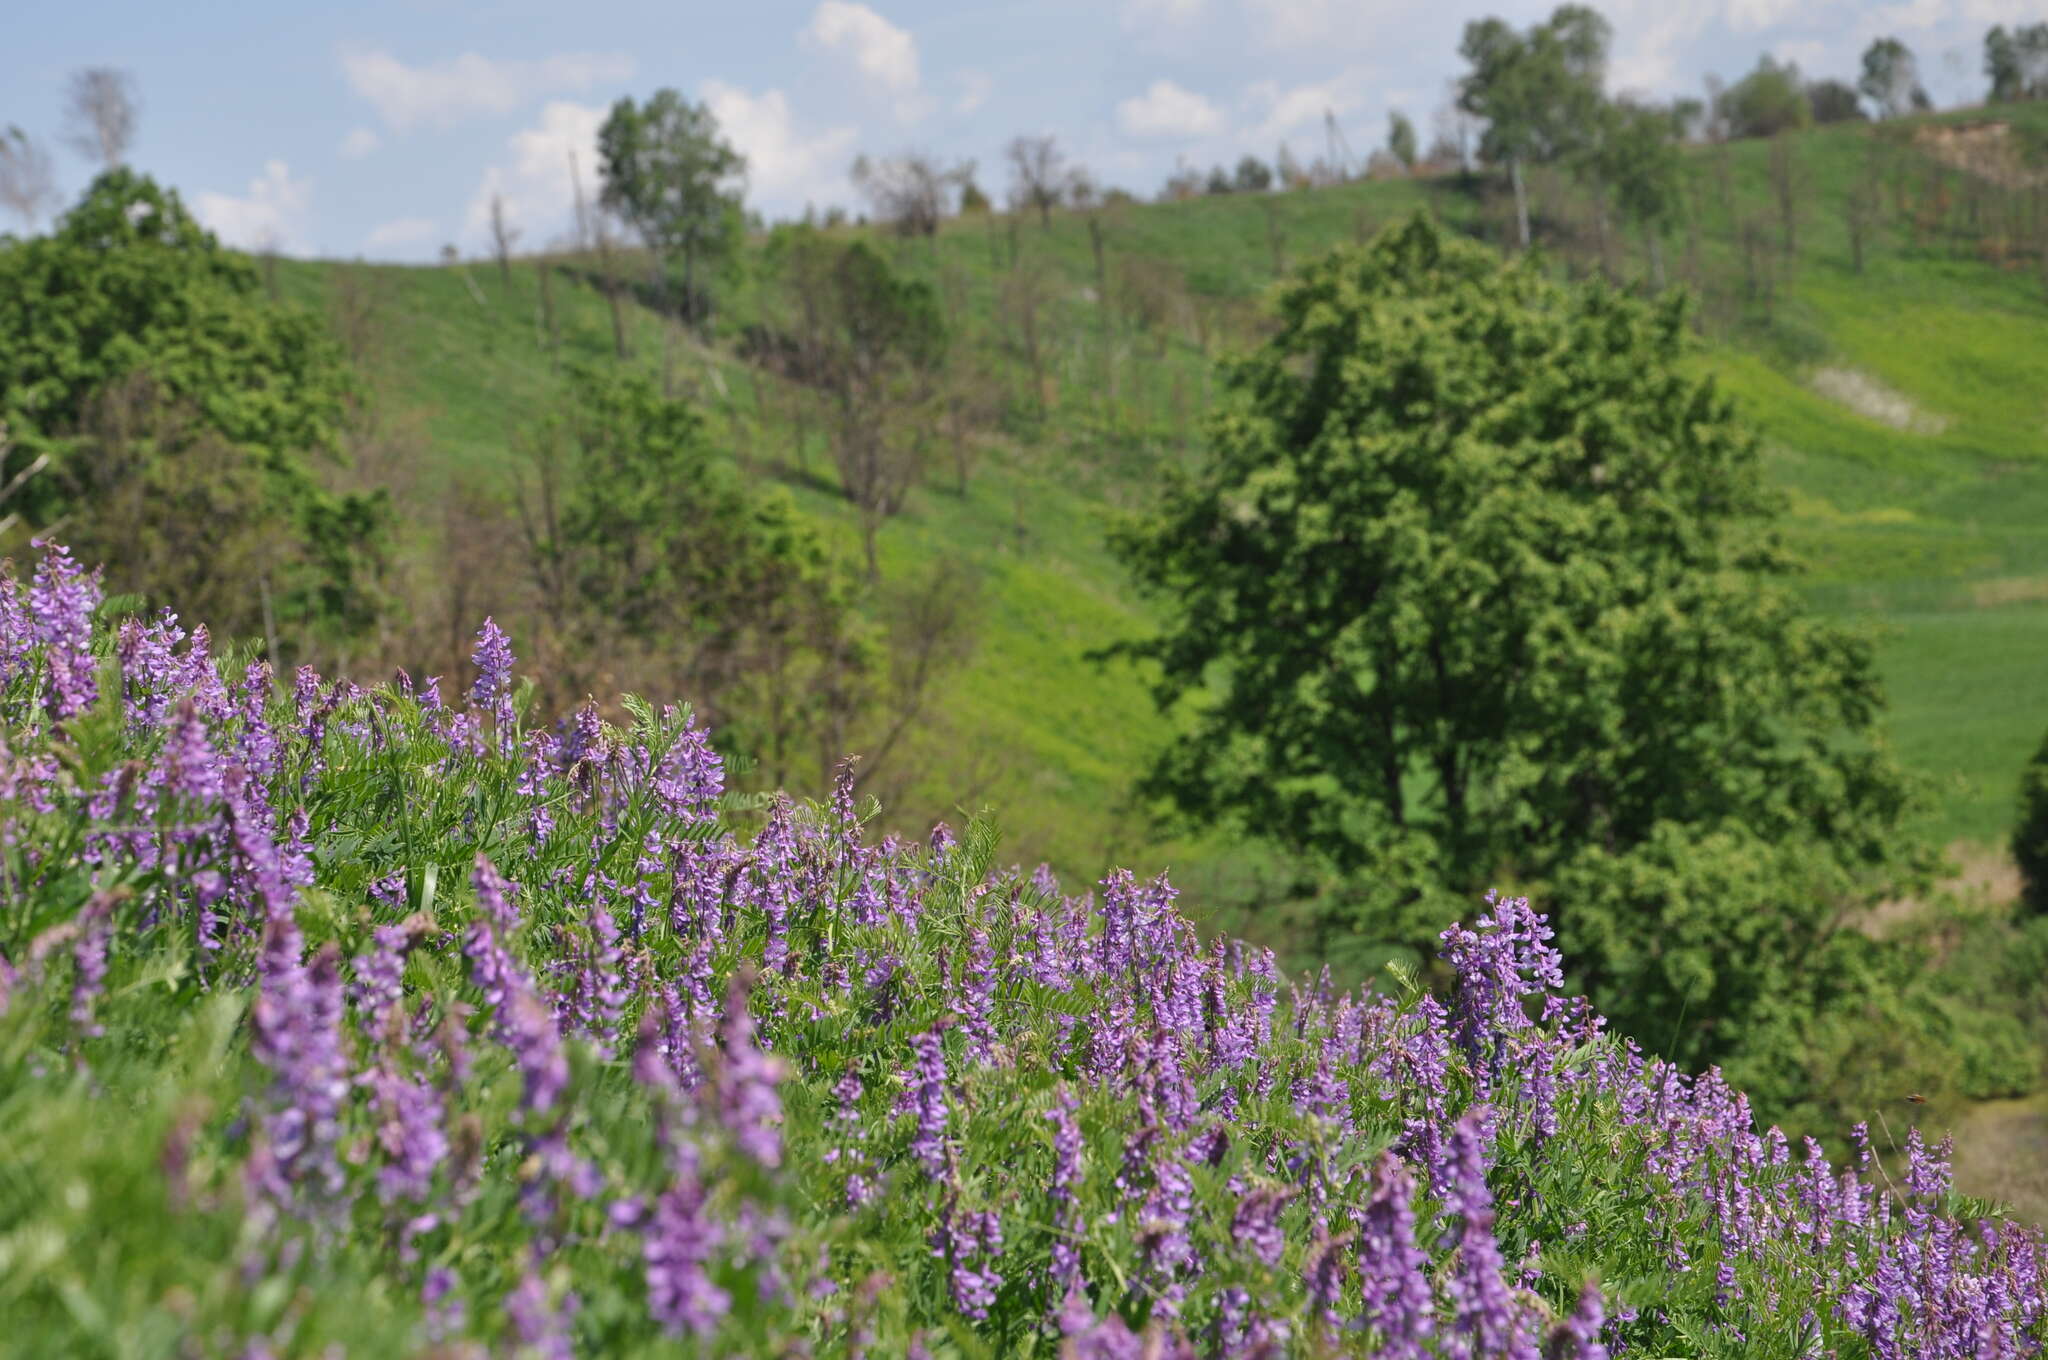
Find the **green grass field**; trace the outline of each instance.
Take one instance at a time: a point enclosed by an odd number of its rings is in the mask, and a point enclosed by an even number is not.
[[[1467,231],[1497,234],[1500,213],[1471,180],[1372,182],[1283,195],[1108,206],[1099,217],[1112,299],[1135,261],[1174,280],[1174,306],[1161,328],[1146,334],[1122,308],[1105,325],[1087,219],[1078,213],[1038,222],[954,219],[935,241],[890,242],[897,263],[938,283],[966,349],[1000,374],[1023,407],[1023,362],[997,325],[999,284],[1015,258],[1048,278],[1049,417],[981,436],[978,468],[962,493],[945,462],[881,538],[885,574],[950,563],[981,575],[986,606],[975,659],[951,684],[924,743],[922,776],[900,813],[905,824],[948,811],[963,795],[999,808],[1010,856],[1087,876],[1112,862],[1173,870],[1192,902],[1245,903],[1276,870],[1262,853],[1212,839],[1161,841],[1130,801],[1129,780],[1167,730],[1132,673],[1086,662],[1086,651],[1145,627],[1145,615],[1102,546],[1106,511],[1142,502],[1165,465],[1199,455],[1199,417],[1216,354],[1249,342],[1276,263],[1293,264],[1426,206]],[[1935,786],[1932,834],[1993,845],[2007,830],[2018,769],[2048,726],[2048,298],[2038,260],[2005,269],[1890,225],[1872,234],[1864,273],[1853,272],[1841,199],[1880,139],[1866,128],[1809,133],[1795,147],[1806,196],[1770,316],[1742,298],[1734,222],[1771,211],[1768,146],[1756,142],[1692,154],[1701,228],[1689,253],[1680,234],[1666,245],[1675,280],[1703,284],[1712,318],[1699,358],[1754,420],[1788,504],[1787,535],[1812,566],[1806,589],[1822,610],[1878,628],[1898,748]],[[283,262],[278,275],[286,296],[326,308],[341,294],[373,299],[382,339],[367,356],[387,407],[420,422],[423,450],[409,495],[431,501],[462,479],[504,492],[519,472],[518,434],[552,390],[532,262],[518,264],[509,288],[491,264],[411,269]],[[718,343],[667,340],[655,315],[629,307],[631,358],[694,394],[743,465],[782,479],[851,555],[858,533],[819,449],[798,450],[781,402],[735,355],[730,340],[769,305],[751,252],[727,290]],[[611,352],[610,324],[599,294],[559,260],[553,288],[566,356],[600,361]],[[1818,388],[1832,378],[1910,407],[1902,429]],[[1554,190],[1538,217],[1566,223],[1580,206]],[[1619,261],[1627,278],[1643,274],[1641,242],[1629,242]],[[1723,178],[1733,188],[1734,217],[1714,197]]]

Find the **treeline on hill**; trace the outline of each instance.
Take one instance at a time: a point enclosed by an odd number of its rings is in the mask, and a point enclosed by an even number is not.
[[[1855,928],[1873,904],[1926,886],[1932,859],[1905,829],[1915,793],[1875,736],[1881,698],[1864,641],[1808,619],[1776,584],[1786,573],[1747,433],[1679,364],[1685,324],[1797,345],[1787,314],[1805,230],[1824,213],[1844,222],[1855,269],[1882,251],[1959,251],[2048,274],[2048,200],[2032,135],[1917,122],[1912,54],[1889,40],[1873,45],[1855,91],[1770,61],[1706,99],[1650,107],[1605,96],[1606,23],[1581,6],[1526,29],[1476,22],[1461,47],[1469,68],[1428,152],[1399,117],[1377,162],[1247,163],[1204,187],[1261,196],[1263,237],[1224,269],[1150,249],[1131,196],[1104,190],[1048,136],[1010,143],[1008,211],[996,212],[973,169],[914,154],[862,159],[854,176],[880,225],[750,220],[739,157],[705,109],[668,90],[613,109],[574,241],[534,259],[536,337],[556,375],[531,417],[506,422],[520,475],[420,492],[418,442],[376,400],[376,297],[347,283],[333,297],[332,331],[275,299],[265,274],[197,229],[173,193],[110,163],[51,233],[0,244],[0,399],[9,533],[59,533],[107,566],[109,583],[259,646],[277,668],[308,662],[467,679],[471,621],[492,613],[528,640],[543,703],[630,690],[690,696],[761,784],[819,789],[843,753],[862,752],[856,787],[888,795],[911,777],[913,735],[973,643],[978,603],[968,563],[891,573],[888,525],[918,498],[966,491],[986,450],[1099,485],[1111,502],[1150,510],[1117,539],[1138,579],[1158,589],[1163,636],[1134,644],[1165,704],[1195,709],[1148,784],[1162,813],[1274,843],[1327,952],[1413,959],[1474,888],[1512,880],[1556,900],[1580,987],[1657,1051],[1738,1070],[1762,1102],[1822,1122],[1901,1085],[1978,1097],[2030,1090],[2039,1067],[2020,1004],[1964,1005],[1924,979],[1915,945]],[[1309,260],[1311,189],[1368,173],[1407,180],[1449,227],[1350,220],[1361,248]],[[1986,38],[1996,97],[2042,98],[2048,25]],[[1864,116],[1878,113],[1855,179],[1815,181],[1797,130]],[[1458,419],[1441,430],[1375,424],[1363,372],[1392,357],[1390,401],[1426,393]],[[565,336],[554,291],[594,287],[609,313],[607,354]],[[859,531],[853,552],[824,534],[777,480],[842,497]],[[1208,607],[1235,572],[1300,589],[1286,608]],[[1764,195],[1739,182],[1731,140],[1770,137]],[[1691,483],[1654,461],[1705,442],[1714,456]],[[511,296],[516,227],[494,213],[499,284]],[[985,270],[938,251],[940,232],[984,237]],[[0,183],[29,183],[35,147],[14,135]],[[1326,461],[1359,430],[1372,433],[1368,466]],[[1691,310],[1631,297],[1677,282],[1699,299]],[[732,360],[744,362],[751,410],[718,389]],[[1450,230],[1533,253],[1507,266]],[[1502,591],[1536,582],[1545,608],[1501,606]],[[1480,319],[1531,346],[1519,359],[1491,346]],[[1435,337],[1427,354],[1399,347],[1411,320]],[[1402,288],[1403,269],[1427,260],[1432,287]],[[1401,520],[1422,491],[1443,515]]]

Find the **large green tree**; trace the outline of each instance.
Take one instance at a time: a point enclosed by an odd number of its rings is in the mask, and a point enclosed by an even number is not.
[[[1863,54],[1859,89],[1873,103],[1882,118],[1896,118],[1910,112],[1930,108],[1930,100],[1918,80],[1916,59],[1910,49],[1896,37],[1884,37],[1873,41]]]
[[[2048,21],[2009,30],[2002,25],[1995,26],[1987,32],[1984,43],[1984,69],[1991,82],[1987,100],[1995,103],[2048,98]]]
[[[8,508],[32,531],[60,532],[83,557],[107,562],[111,582],[194,609],[218,630],[343,638],[368,627],[377,604],[370,584],[388,518],[383,496],[342,495],[328,488],[322,469],[338,461],[352,379],[341,348],[317,317],[270,300],[248,258],[225,249],[188,214],[176,193],[123,167],[102,174],[50,235],[0,244],[0,418],[10,442],[0,482],[28,474]]]
[[[1719,95],[1717,111],[1735,138],[1767,137],[1809,126],[1814,116],[1796,63],[1777,61],[1767,54],[1760,57],[1756,68]]]
[[[1507,168],[1515,198],[1519,241],[1526,249],[1531,239],[1524,172],[1525,166],[1560,159],[1588,145],[1597,118],[1611,29],[1606,20],[1587,5],[1560,5],[1548,20],[1521,33],[1499,18],[1489,18],[1467,24],[1459,53],[1471,68],[1458,82],[1458,107],[1486,121],[1479,152],[1485,160]]]
[[[1922,867],[1901,827],[1914,791],[1880,741],[1881,691],[1867,641],[1808,615],[1785,583],[1794,566],[1776,540],[1756,442],[1714,386],[1685,367],[1685,304],[1557,283],[1534,261],[1509,262],[1418,215],[1364,248],[1346,248],[1304,271],[1279,293],[1277,333],[1226,369],[1205,468],[1171,483],[1157,511],[1120,529],[1113,546],[1165,614],[1161,633],[1115,649],[1154,668],[1156,701],[1184,718],[1144,786],[1187,818],[1268,839],[1335,872],[1356,925],[1371,938],[1420,946],[1479,889],[1509,882],[1543,892],[1591,986],[1625,1020],[1657,1014],[1649,999],[1700,992],[1687,973],[1737,969],[1694,1001],[1753,993],[1766,966],[1774,987],[1816,987],[1845,910],[1894,888]],[[1701,901],[1669,888],[1674,847],[1693,842],[1778,884],[1772,895]],[[1662,938],[1677,904],[1687,913],[1684,940]],[[1799,957],[1809,960],[1803,981],[1782,974]],[[1797,890],[1784,887],[1784,864],[1800,865]]]
[[[629,97],[616,101],[598,135],[603,206],[618,214],[637,231],[654,255],[666,281],[669,260],[680,258],[683,274],[683,310],[693,320],[702,321],[708,310],[698,282],[698,266],[723,260],[736,245],[743,227],[741,188],[746,159],[722,137],[715,115],[706,103],[692,103],[672,89],[662,89],[641,105]]]

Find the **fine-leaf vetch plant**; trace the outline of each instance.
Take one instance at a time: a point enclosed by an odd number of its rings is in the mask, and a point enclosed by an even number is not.
[[[1476,924],[1442,933],[1443,996],[1400,978],[1382,995],[1287,984],[1264,951],[1194,936],[1168,883],[1115,872],[1087,894],[999,865],[988,820],[917,843],[871,838],[848,779],[824,806],[729,795],[717,753],[687,711],[628,700],[622,729],[588,705],[550,728],[522,710],[511,639],[487,622],[467,694],[408,676],[369,690],[302,669],[280,690],[264,665],[227,666],[173,617],[109,618],[93,575],[50,546],[28,581],[0,581],[0,1287],[9,1352],[39,1355],[566,1355],[1571,1356],[2035,1355],[2044,1339],[2043,1240],[1950,1190],[1946,1156],[1909,1131],[1891,1176],[1859,1127],[1844,1165],[1753,1124],[1747,1099],[1714,1071],[1693,1078],[1610,1037],[1584,999],[1567,996],[1547,921],[1524,900],[1490,897]]]

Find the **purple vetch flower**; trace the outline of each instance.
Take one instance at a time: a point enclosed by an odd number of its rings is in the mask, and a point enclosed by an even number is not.
[[[539,1273],[540,1257],[537,1249],[519,1282],[506,1297],[504,1307],[516,1340],[539,1360],[574,1360],[574,1349],[569,1328],[580,1302],[573,1291],[565,1293],[558,1302],[551,1303],[548,1286]]]
[[[516,742],[516,719],[511,700],[512,688],[511,675],[514,659],[508,636],[488,616],[477,634],[477,642],[471,659],[478,672],[470,693],[472,705],[492,714],[494,740],[500,754],[509,752]]]
[[[934,1255],[948,1262],[949,1284],[955,1306],[962,1315],[976,1322],[986,1321],[1004,1280],[1003,1275],[995,1269],[995,1262],[1001,1257],[1004,1246],[1000,1215],[992,1210],[960,1211],[955,1193],[949,1193],[931,1240]]]
[[[859,1107],[863,1086],[854,1066],[850,1065],[832,1088],[837,1105],[832,1124],[836,1139],[822,1157],[825,1164],[839,1168],[844,1176],[844,1204],[851,1209],[859,1209],[873,1201],[880,1190],[870,1177],[872,1169],[863,1148],[865,1132]]]
[[[258,780],[267,781],[275,776],[281,768],[278,741],[266,715],[273,684],[271,667],[267,662],[257,661],[248,665],[236,696],[236,712],[240,725],[239,749],[241,761]]]
[[[376,1138],[386,1160],[377,1175],[380,1200],[388,1205],[401,1200],[423,1202],[429,1197],[436,1172],[449,1153],[449,1143],[443,1128],[444,1113],[439,1097],[429,1083],[381,1064],[364,1078],[372,1093],[377,1113]]]
[[[1062,1082],[1055,1092],[1053,1106],[1044,1116],[1052,1123],[1054,1164],[1048,1191],[1053,1213],[1053,1238],[1049,1251],[1051,1294],[1063,1298],[1080,1283],[1079,1242],[1086,1226],[1078,1208],[1078,1190],[1081,1184],[1083,1140],[1075,1117],[1079,1104],[1070,1086]]]
[[[331,943],[323,947],[310,966],[302,961],[299,931],[275,919],[266,928],[258,966],[258,992],[251,1009],[251,1051],[273,1073],[272,1108],[262,1123],[262,1146],[249,1163],[256,1190],[275,1208],[288,1212],[301,1203],[325,1204],[338,1194],[344,1181],[336,1155],[342,1111],[352,1079],[340,1036],[343,1005],[338,949]]]
[[[1391,1360],[1423,1360],[1434,1325],[1433,1301],[1428,1276],[1428,1257],[1414,1242],[1413,1184],[1406,1164],[1392,1150],[1382,1154],[1372,1173],[1371,1194],[1360,1223],[1358,1259],[1363,1307],[1361,1322],[1379,1336],[1381,1353]]]
[[[403,999],[403,978],[406,954],[415,939],[411,930],[405,922],[374,927],[371,932],[372,948],[354,959],[354,1004],[360,1013],[374,1021],[382,1018]]]
[[[81,571],[65,546],[39,539],[32,542],[45,553],[28,592],[28,613],[33,639],[42,645],[49,684],[43,700],[51,718],[62,721],[84,711],[97,698],[96,665],[91,652],[91,618],[100,601],[100,570]]]
[[[1503,898],[1489,891],[1486,900],[1490,911],[1479,918],[1476,931],[1455,924],[1442,932],[1442,957],[1456,970],[1457,978],[1452,1021],[1457,1044],[1466,1053],[1483,1098],[1498,1070],[1505,1037],[1531,1027],[1523,999],[1563,988],[1560,954],[1547,942],[1555,935],[1544,916],[1533,911],[1525,898]]]
[[[70,1012],[71,1022],[82,1036],[97,1037],[105,1032],[95,1019],[95,1003],[104,986],[108,965],[108,952],[113,930],[112,899],[108,892],[95,893],[77,917],[79,932],[73,951],[74,975]]]
[[[15,576],[11,560],[0,560],[0,685],[4,685],[27,668],[28,655],[35,642],[33,622],[24,601],[21,587]]]
[[[1446,1209],[1461,1216],[1457,1268],[1446,1288],[1453,1306],[1453,1353],[1474,1360],[1539,1360],[1524,1311],[1519,1307],[1504,1278],[1506,1266],[1493,1231],[1493,1201],[1485,1177],[1491,1113],[1485,1106],[1476,1106],[1459,1120],[1452,1133],[1453,1197],[1446,1200]]]
[[[724,792],[724,773],[722,757],[713,749],[708,731],[691,718],[667,753],[656,773],[653,784],[656,795],[669,812],[687,823],[695,824],[714,820]]]
[[[651,1316],[673,1337],[688,1333],[703,1339],[714,1333],[731,1306],[731,1296],[711,1280],[705,1266],[724,1238],[725,1230],[719,1217],[707,1212],[705,1191],[697,1175],[694,1150],[682,1144],[673,1185],[658,1198],[644,1228],[643,1253]]]
[[[1280,1215],[1296,1192],[1292,1188],[1260,1186],[1247,1191],[1240,1200],[1232,1220],[1231,1237],[1253,1257],[1269,1267],[1277,1266],[1285,1249],[1286,1237],[1279,1224]]]
[[[978,927],[970,933],[967,962],[958,999],[967,1060],[970,1064],[985,1065],[994,1058],[995,1034],[991,1021],[994,1006],[995,974],[992,951],[986,932]]]
[[[758,1048],[749,1003],[754,977],[751,968],[742,968],[734,977],[728,993],[721,1037],[724,1053],[717,1080],[718,1117],[742,1151],[764,1167],[775,1168],[781,1161],[780,1126],[783,1114],[776,1087],[785,1076],[784,1063]]]
[[[461,1300],[452,1296],[460,1281],[454,1271],[444,1266],[434,1266],[427,1271],[422,1287],[421,1298],[426,1310],[425,1325],[426,1340],[431,1344],[437,1344],[450,1339],[462,1330],[467,1312]]]
[[[1553,1329],[1546,1351],[1551,1360],[1609,1360],[1609,1351],[1601,1340],[1604,1315],[1602,1293],[1596,1280],[1588,1279],[1583,1286],[1577,1306],[1569,1316],[1559,1321]]]
[[[913,1035],[911,1041],[915,1056],[904,1100],[917,1121],[910,1149],[928,1175],[937,1180],[946,1177],[950,1158],[946,1133],[948,1113],[944,1054],[940,1031],[932,1030]]]

